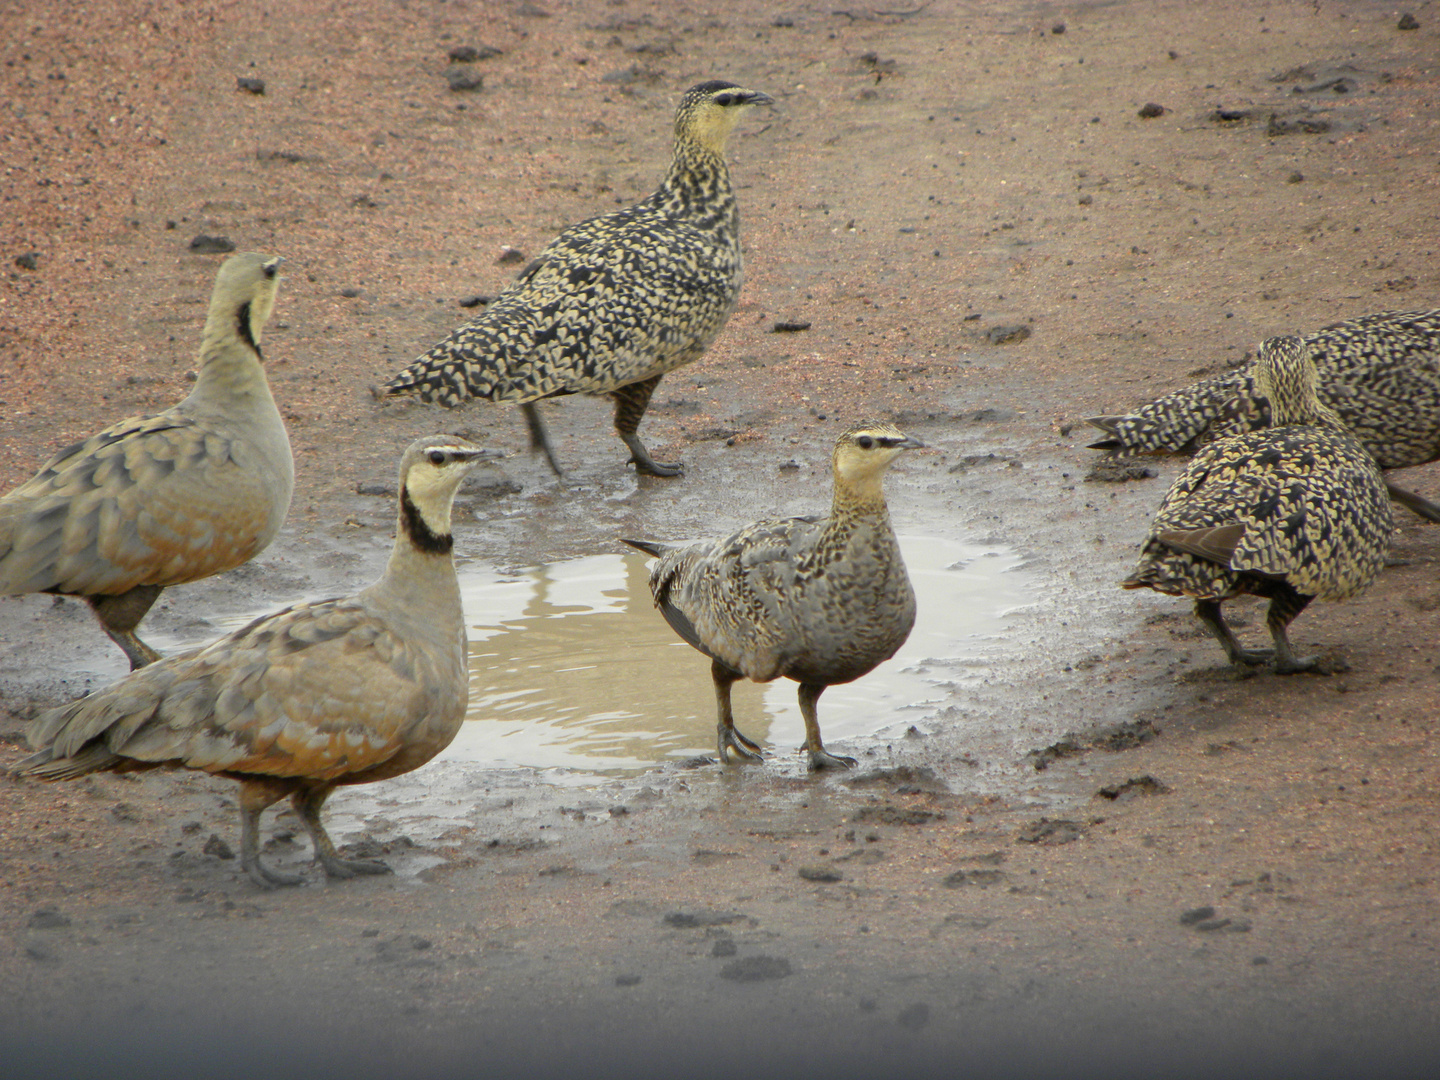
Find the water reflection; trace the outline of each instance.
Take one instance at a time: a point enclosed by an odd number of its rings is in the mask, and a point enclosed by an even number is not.
[[[668,759],[714,752],[714,701],[706,658],[677,639],[653,607],[648,588],[647,559],[639,553],[614,553],[543,565],[516,576],[459,568],[470,641],[471,698],[468,719],[444,759],[600,772],[637,770]],[[950,687],[979,677],[1000,648],[1004,613],[1030,601],[1013,554],[935,538],[900,537],[919,603],[916,627],[902,652],[856,683],[829,688],[821,702],[821,723],[827,744],[922,719],[947,698]],[[780,680],[765,687],[743,681],[733,687],[737,726],[770,750],[787,754],[804,741],[794,682]]]

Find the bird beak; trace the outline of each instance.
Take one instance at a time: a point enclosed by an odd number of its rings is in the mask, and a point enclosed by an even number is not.
[[[890,444],[893,448],[902,449],[916,449],[925,448],[925,444],[917,438],[906,436],[904,439],[896,441]]]
[[[473,451],[465,451],[457,452],[455,456],[463,460],[470,461],[477,464],[485,461],[502,459],[507,456],[505,451],[495,448],[478,448]]]
[[[774,105],[776,101],[769,95],[760,91],[749,91],[746,104],[751,106]]]

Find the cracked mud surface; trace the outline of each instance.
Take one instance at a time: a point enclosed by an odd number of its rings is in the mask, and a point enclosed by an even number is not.
[[[29,4],[6,13],[0,403],[0,483],[8,491],[58,448],[121,416],[158,409],[183,395],[218,256],[189,253],[201,234],[288,257],[266,357],[297,455],[297,494],[286,529],[250,567],[168,593],[144,625],[164,649],[209,639],[217,616],[355,589],[377,574],[391,539],[393,467],[415,435],[456,428],[513,453],[462,496],[456,548],[477,567],[511,567],[615,549],[618,535],[711,536],[759,516],[823,509],[828,446],[843,423],[878,412],[926,441],[886,482],[897,529],[1016,550],[1034,590],[993,664],[898,738],[848,741],[856,773],[810,779],[784,747],[756,770],[671,767],[598,781],[452,762],[335,797],[332,834],[392,863],[396,876],[262,894],[236,873],[234,785],[189,773],[94,777],[60,787],[0,778],[0,1041],[14,1075],[314,1069],[365,1075],[805,1075],[1148,1072],[1419,1076],[1437,1050],[1437,690],[1440,533],[1401,513],[1391,567],[1362,599],[1307,610],[1291,633],[1336,675],[1237,678],[1181,603],[1117,590],[1176,462],[1122,484],[1092,480],[1084,416],[1117,411],[1238,359],[1260,339],[1370,312],[1437,304],[1440,10],[1417,7],[1414,31],[1383,5],[1247,4],[1225,19],[1189,3],[850,8],[734,2],[714,9],[631,2],[230,7]],[[377,407],[366,390],[466,318],[460,299],[496,292],[561,225],[648,193],[665,165],[672,105],[686,85],[718,75],[771,92],[779,107],[744,120],[731,144],[748,260],[742,304],[706,358],[663,381],[641,432],[657,455],[684,458],[683,480],[635,478],[599,401],[572,398],[544,408],[571,486],[558,489],[511,408]],[[120,658],[78,602],[0,598],[0,766],[17,761],[29,716],[121,674]],[[297,821],[266,816],[267,857],[300,868],[309,854]],[[474,46],[479,89],[455,89],[447,52]],[[1238,604],[1242,636],[1264,635],[1261,608]],[[1401,481],[1434,497],[1440,467]]]

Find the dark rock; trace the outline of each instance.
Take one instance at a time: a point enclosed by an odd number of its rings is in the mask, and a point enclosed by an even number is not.
[[[1231,926],[1231,920],[1227,918],[1215,918],[1211,919],[1207,919],[1195,924],[1194,929],[1200,932],[1211,932],[1225,929]]]
[[[1062,819],[1051,820],[1044,817],[1023,827],[1017,836],[1017,842],[1055,846],[1075,841],[1081,838],[1085,832],[1084,826],[1074,820]]]
[[[21,269],[33,271],[37,269],[38,265],[38,252],[32,251],[16,256],[14,260],[14,264]]]
[[[266,89],[264,80],[256,77],[237,77],[237,89],[255,95],[264,95]]]
[[[695,912],[673,912],[664,916],[662,922],[669,927],[686,929],[728,925],[745,920],[747,916],[734,912],[699,911]]]
[[[1302,117],[1293,121],[1280,119],[1277,115],[1271,114],[1267,122],[1266,135],[1270,137],[1277,137],[1285,135],[1298,133],[1309,134],[1322,134],[1331,130],[1331,124],[1326,120],[1307,117]]]
[[[1148,720],[1136,720],[1122,723],[1099,734],[1092,742],[1092,746],[1098,749],[1114,752],[1129,750],[1149,742],[1159,736],[1160,732],[1153,722]]]
[[[472,308],[489,304],[493,300],[493,296],[481,294],[475,294],[458,299],[458,305],[463,308]]]
[[[448,58],[451,62],[460,63],[471,63],[488,59],[503,55],[503,50],[486,45],[478,46],[462,45],[451,48],[448,53]]]
[[[995,345],[1004,345],[1016,343],[1026,340],[1031,336],[1031,330],[1028,326],[1020,324],[993,327],[986,331],[985,337],[988,343]]]
[[[1178,918],[1182,926],[1193,926],[1210,919],[1215,915],[1215,909],[1211,906],[1207,905],[1184,911]]]
[[[189,243],[190,252],[208,254],[233,252],[236,247],[235,243],[227,237],[198,234]]]
[[[773,324],[771,331],[773,333],[787,333],[804,331],[810,329],[812,324],[810,321],[797,322],[785,321],[778,321]]]
[[[985,887],[1002,883],[1007,876],[1003,872],[996,870],[957,870],[942,880],[945,887],[955,889],[970,885]]]
[[[1095,461],[1083,479],[1088,482],[1123,482],[1134,480],[1155,478],[1158,474],[1156,469],[1133,458],[1107,456]]]
[[[202,853],[216,857],[223,860],[233,860],[235,856],[234,852],[228,843],[217,835],[212,833],[202,849]]]
[[[616,986],[627,987],[638,985],[642,980],[642,976],[638,974],[628,973],[616,976],[614,981]]]
[[[1063,35],[1066,30],[1066,25],[1063,21],[1052,24],[1051,33],[1054,35]]]
[[[1083,753],[1085,748],[1072,736],[1068,736],[1040,750],[1030,750],[1027,755],[1036,771],[1043,771],[1056,761]]]
[[[356,483],[356,494],[364,496],[375,496],[391,498],[396,498],[397,490],[394,484],[381,481],[361,481]]]
[[[793,972],[789,959],[758,955],[735,960],[724,966],[719,973],[721,977],[731,981],[746,983],[785,978]]]
[[[1138,111],[1138,116],[1142,118],[1153,118],[1161,116],[1166,112],[1165,108],[1157,103],[1151,102],[1141,107]]]
[[[453,92],[466,92],[479,90],[483,87],[484,75],[470,68],[462,65],[446,69],[445,75],[448,88]]]
[[[934,820],[944,820],[945,815],[941,812],[911,807],[901,807],[888,803],[880,805],[863,807],[852,814],[850,820],[857,822],[870,822],[885,825],[918,826]]]
[[[1407,12],[1402,14],[1397,24],[1397,29],[1404,31],[1417,30],[1420,25],[1418,21],[1413,14]]]
[[[735,956],[737,952],[737,946],[733,938],[727,936],[716,939],[712,945],[711,956],[715,958],[723,958]]]
[[[1167,794],[1171,792],[1170,788],[1149,774],[1143,776],[1129,779],[1122,783],[1103,787],[1096,793],[1099,797],[1114,801],[1127,801],[1142,796]]]
[[[340,295],[344,298],[351,299],[359,297],[361,294],[361,290],[353,287],[348,287],[341,290]]]
[[[1212,120],[1220,122],[1235,122],[1248,119],[1251,115],[1248,110],[1218,108],[1208,117]]]
[[[902,1027],[912,1032],[921,1030],[928,1024],[930,1017],[930,1010],[928,1005],[922,1002],[918,1002],[907,1007],[897,1015],[897,1023]]]
[[[843,880],[843,874],[831,867],[825,866],[812,866],[801,866],[798,871],[798,876],[804,880],[821,883],[834,883]]]
[[[28,928],[44,930],[61,928],[71,926],[71,919],[52,908],[42,908],[32,914],[26,924]]]
[[[499,254],[496,259],[496,265],[510,265],[517,264],[524,261],[525,257],[522,251],[512,246],[505,245],[501,247]]]

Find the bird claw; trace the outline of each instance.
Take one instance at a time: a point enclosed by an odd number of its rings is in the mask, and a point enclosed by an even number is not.
[[[718,749],[721,765],[731,763],[726,748],[733,751],[739,763],[764,761],[763,748],[731,726],[728,728],[723,725],[718,725]]]
[[[638,474],[650,475],[662,477],[670,477],[682,475],[684,471],[684,462],[663,463],[658,462],[648,456],[643,458],[633,455],[628,459],[627,464],[634,464]]]
[[[260,888],[268,890],[277,887],[288,887],[297,886],[303,883],[305,879],[302,875],[282,872],[267,867],[258,858],[243,867],[246,874]]]
[[[834,755],[822,749],[808,749],[808,767],[811,772],[821,771],[827,768],[853,769],[858,765],[857,759],[846,756]]]
[[[1274,651],[1270,649],[1259,649],[1255,650],[1237,649],[1231,653],[1229,658],[1232,664],[1238,667],[1257,667],[1265,665],[1274,657]]]

